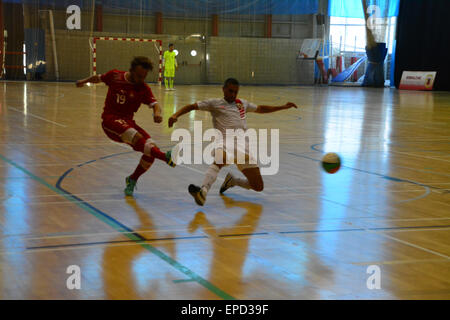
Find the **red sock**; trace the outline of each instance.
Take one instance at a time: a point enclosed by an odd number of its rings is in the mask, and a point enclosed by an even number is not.
[[[142,174],[143,174],[150,168],[154,161],[154,159],[155,158],[144,155],[143,155],[139,164],[136,168],[134,172],[130,177],[133,180],[137,181]]]
[[[166,162],[166,158],[165,153],[162,152],[158,147],[154,146],[150,149],[150,156],[158,159],[163,161]],[[147,141],[147,139],[143,138],[137,142],[133,148],[134,150],[139,151],[144,153],[145,151],[145,145]],[[146,156],[149,156],[149,155],[146,154]]]
[[[152,147],[150,151],[151,155],[156,158],[165,162],[166,162],[166,157],[165,153],[162,152],[159,148],[155,146],[156,147]]]

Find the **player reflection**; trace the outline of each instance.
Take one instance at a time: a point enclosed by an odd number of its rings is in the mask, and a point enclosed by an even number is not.
[[[248,251],[250,236],[244,237],[230,241],[225,240],[219,235],[246,234],[254,233],[257,226],[263,210],[263,205],[245,201],[237,201],[225,196],[221,196],[227,209],[236,207],[244,209],[245,213],[233,226],[219,229],[215,228],[202,212],[198,212],[188,226],[189,232],[194,232],[199,228],[211,238],[213,247],[213,257],[209,277],[205,277],[212,283],[217,284],[226,292],[232,295],[246,290],[245,285],[241,283],[242,270]],[[159,276],[160,281],[154,276],[155,270],[154,258],[150,258],[143,265],[142,269],[136,267],[137,262],[143,257],[150,253],[144,248],[138,244],[117,246],[111,245],[104,249],[102,269],[105,295],[105,299],[146,299],[159,298],[158,293],[162,291],[167,277]],[[134,209],[140,221],[140,226],[135,226],[134,230],[152,230],[157,229],[152,220],[148,211],[140,206],[134,199],[126,199],[128,205]],[[176,243],[172,241],[158,242],[158,249],[163,251],[174,260],[176,259]],[[170,234],[160,235],[145,233],[146,238],[156,238],[160,237],[169,238],[174,236]],[[232,272],[227,272],[228,277],[223,275],[224,267]],[[127,240],[122,235],[116,241]],[[226,260],[226,267],[222,264]]]
[[[102,267],[105,295],[105,299],[156,299],[158,296],[160,281],[167,281],[162,277],[156,282],[154,278],[155,260],[153,254],[137,243],[133,244],[130,241],[130,245],[125,245],[117,246],[111,245],[105,248],[103,256],[103,263]],[[129,198],[126,201],[128,205],[134,209],[140,222],[140,226],[135,226],[133,230],[158,230],[151,218],[151,213],[141,207],[135,199]],[[162,241],[158,243],[158,250],[164,251],[164,253],[174,259],[176,258],[175,241]],[[150,239],[160,238],[156,233],[141,233],[145,238]],[[161,238],[172,238],[175,236],[171,233],[165,233]],[[127,240],[126,237],[122,236],[113,241]],[[143,263],[140,263],[140,257],[144,258]]]
[[[246,201],[237,201],[225,196],[221,196],[226,208],[238,207],[247,211],[245,213],[237,223],[232,226],[219,229],[214,227],[203,212],[198,212],[188,227],[188,231],[192,233],[201,227],[203,232],[207,234],[211,240],[213,255],[211,264],[209,277],[206,277],[210,282],[217,285],[223,290],[232,296],[242,294],[246,289],[246,284],[241,280],[242,276],[242,269],[247,257],[249,244],[252,236],[244,236],[240,238],[235,238],[231,241],[225,240],[225,237],[219,237],[225,235],[252,234],[256,229],[263,210],[263,205]]]

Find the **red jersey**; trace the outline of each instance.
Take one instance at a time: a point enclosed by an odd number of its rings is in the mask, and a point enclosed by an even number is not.
[[[104,111],[102,115],[102,119],[106,115],[115,115],[125,119],[133,119],[134,114],[139,108],[142,103],[152,106],[157,102],[150,88],[147,84],[134,84],[126,80],[124,71],[119,71],[115,69],[101,75],[101,80],[109,87],[105,102]]]

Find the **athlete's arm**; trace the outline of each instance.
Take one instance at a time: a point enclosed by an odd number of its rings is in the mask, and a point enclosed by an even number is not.
[[[280,106],[272,106],[262,105],[258,105],[257,109],[253,112],[257,113],[269,113],[278,111],[291,108],[298,108],[297,105],[291,102],[289,102],[284,105]]]
[[[155,103],[152,108],[153,108],[154,112],[153,115],[155,124],[156,123],[161,123],[163,119],[161,115],[161,108],[159,104],[160,103]]]
[[[177,122],[177,118],[181,116],[194,110],[199,110],[197,103],[195,103],[193,104],[187,105],[182,108],[175,113],[170,117],[168,121],[169,127],[172,127],[175,122]]]
[[[87,83],[100,83],[101,81],[101,75],[93,75],[93,76],[80,80],[77,81],[76,84],[77,87],[82,87]]]

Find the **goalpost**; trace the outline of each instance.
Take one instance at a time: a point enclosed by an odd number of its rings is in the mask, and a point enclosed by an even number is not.
[[[103,73],[115,68],[117,69],[128,70],[130,62],[134,56],[148,56],[152,62],[158,62],[159,69],[157,78],[150,79],[150,82],[156,82],[161,86],[162,78],[162,40],[153,39],[131,38],[107,37],[94,37],[90,39],[92,46],[92,71],[94,76],[98,73]]]

